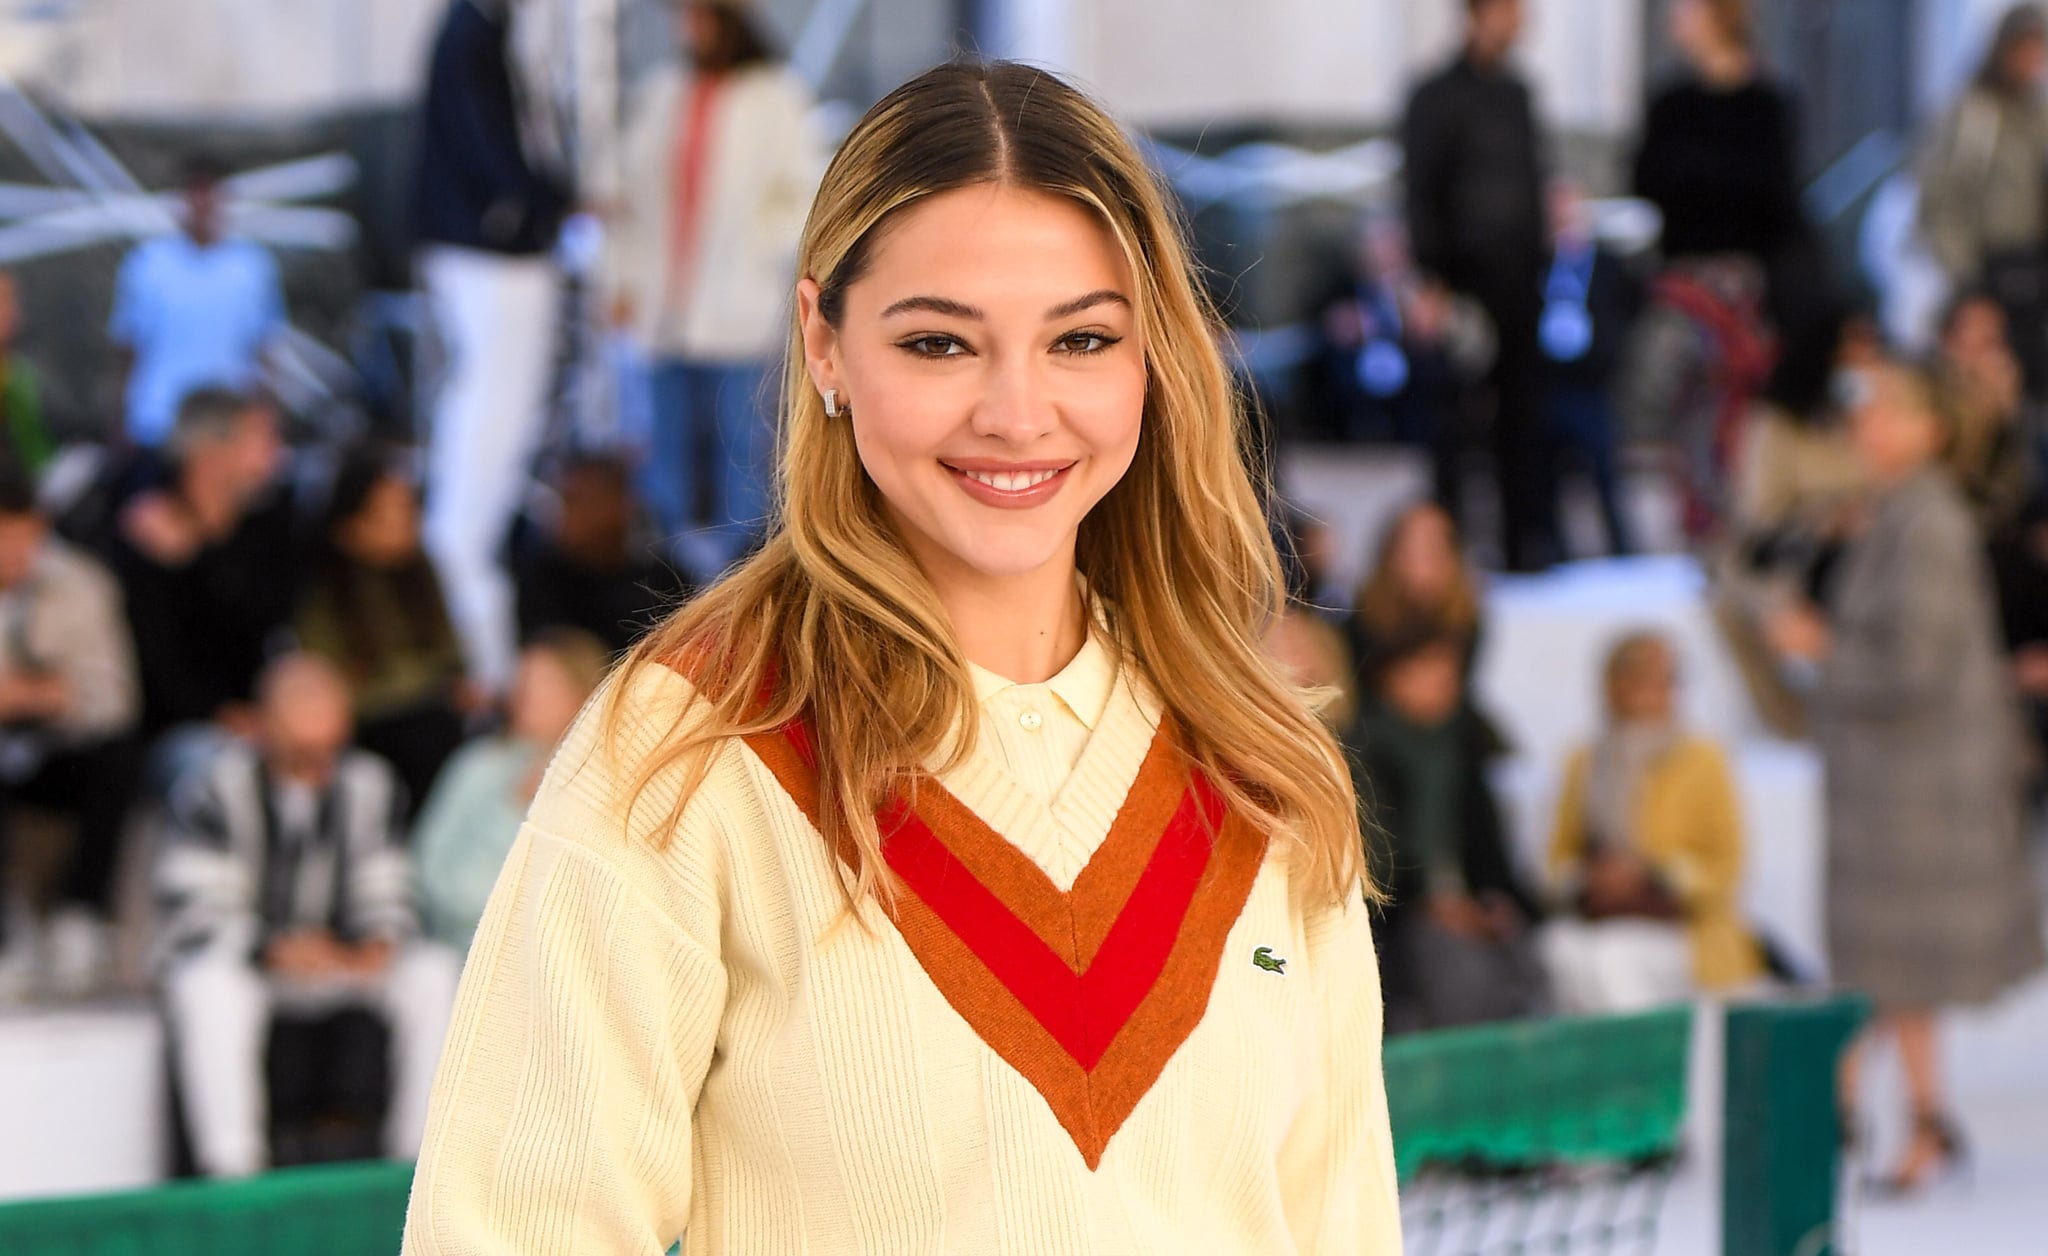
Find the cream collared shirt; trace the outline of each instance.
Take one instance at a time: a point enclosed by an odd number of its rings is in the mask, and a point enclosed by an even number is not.
[[[1080,651],[1058,674],[1039,684],[1019,684],[969,662],[977,700],[982,713],[980,748],[1042,803],[1050,804],[1070,777],[1109,704],[1118,676],[1115,660],[1097,632],[1091,631]]]

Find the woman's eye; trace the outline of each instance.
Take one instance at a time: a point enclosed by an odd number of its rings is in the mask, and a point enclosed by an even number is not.
[[[899,343],[903,348],[919,356],[932,358],[958,356],[966,352],[966,347],[958,341],[950,337],[933,335],[916,337]]]
[[[1078,355],[1086,355],[1098,353],[1117,343],[1117,339],[1103,334],[1090,332],[1077,332],[1062,338],[1058,343],[1060,351]]]

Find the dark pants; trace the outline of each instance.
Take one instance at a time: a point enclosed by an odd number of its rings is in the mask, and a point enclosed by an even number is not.
[[[1538,335],[1541,308],[1532,271],[1527,290],[1506,283],[1490,291],[1473,293],[1493,323],[1497,338],[1496,358],[1489,381],[1493,399],[1492,453],[1501,506],[1502,557],[1508,570],[1518,572],[1540,571],[1556,559],[1556,542],[1549,529],[1555,513],[1555,489],[1549,439],[1538,394],[1541,384],[1541,360]]]
[[[315,1019],[277,1019],[272,1023],[266,1053],[271,1153],[273,1166],[373,1159],[381,1154],[382,1128],[391,1089],[389,1031],[377,1016],[361,1009],[349,1009]]]
[[[1560,475],[1569,468],[1583,468],[1596,490],[1611,553],[1618,555],[1630,554],[1635,548],[1627,519],[1622,491],[1613,408],[1603,389],[1578,385],[1553,385],[1548,392],[1550,429],[1555,441],[1556,466]],[[1551,532],[1561,542],[1564,531],[1553,521]]]
[[[25,806],[52,811],[74,818],[78,829],[58,883],[58,901],[89,910],[102,917],[109,915],[121,838],[140,775],[144,749],[138,738],[124,737],[52,753],[28,778],[0,787],[0,838],[5,838],[14,808]],[[4,874],[5,856],[0,852],[0,874]]]
[[[356,739],[362,748],[383,758],[393,767],[415,813],[422,807],[442,767],[465,740],[464,718],[449,705],[433,704],[362,722]]]

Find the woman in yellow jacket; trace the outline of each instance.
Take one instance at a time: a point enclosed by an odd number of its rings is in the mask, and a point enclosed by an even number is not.
[[[1596,741],[1573,757],[1567,771],[1549,858],[1550,880],[1565,910],[1546,929],[1543,947],[1559,1002],[1568,1012],[1624,1012],[1688,998],[1697,991],[1725,991],[1753,982],[1764,973],[1760,950],[1739,916],[1743,842],[1738,799],[1723,752],[1708,739],[1686,734],[1675,725],[1676,657],[1668,642],[1652,634],[1637,634],[1616,645],[1605,668],[1609,725]]]

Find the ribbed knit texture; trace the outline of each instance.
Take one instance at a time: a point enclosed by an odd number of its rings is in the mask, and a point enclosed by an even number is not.
[[[660,1253],[680,1235],[689,1254],[1172,1253],[1399,1252],[1398,1214],[1380,1063],[1381,997],[1364,907],[1299,910],[1277,841],[1224,950],[1206,1013],[1090,1169],[1038,1090],[983,1042],[937,990],[892,924],[871,906],[862,925],[842,922],[839,874],[818,833],[750,747],[728,743],[664,850],[654,840],[680,782],[661,776],[628,813],[625,784],[690,702],[686,680],[649,669],[629,682],[622,737],[603,746],[588,715],[559,752],[478,932],[450,1036],[407,1222],[410,1254]],[[1159,726],[1158,701],[1130,675],[1119,678],[1074,765],[1019,763],[1035,743],[1059,759],[1061,739],[991,738],[942,784],[1065,889],[1103,842]],[[1065,780],[1050,802],[1017,779]],[[1284,974],[1251,963],[1259,946],[1286,960]],[[984,719],[1016,715],[985,694]]]

